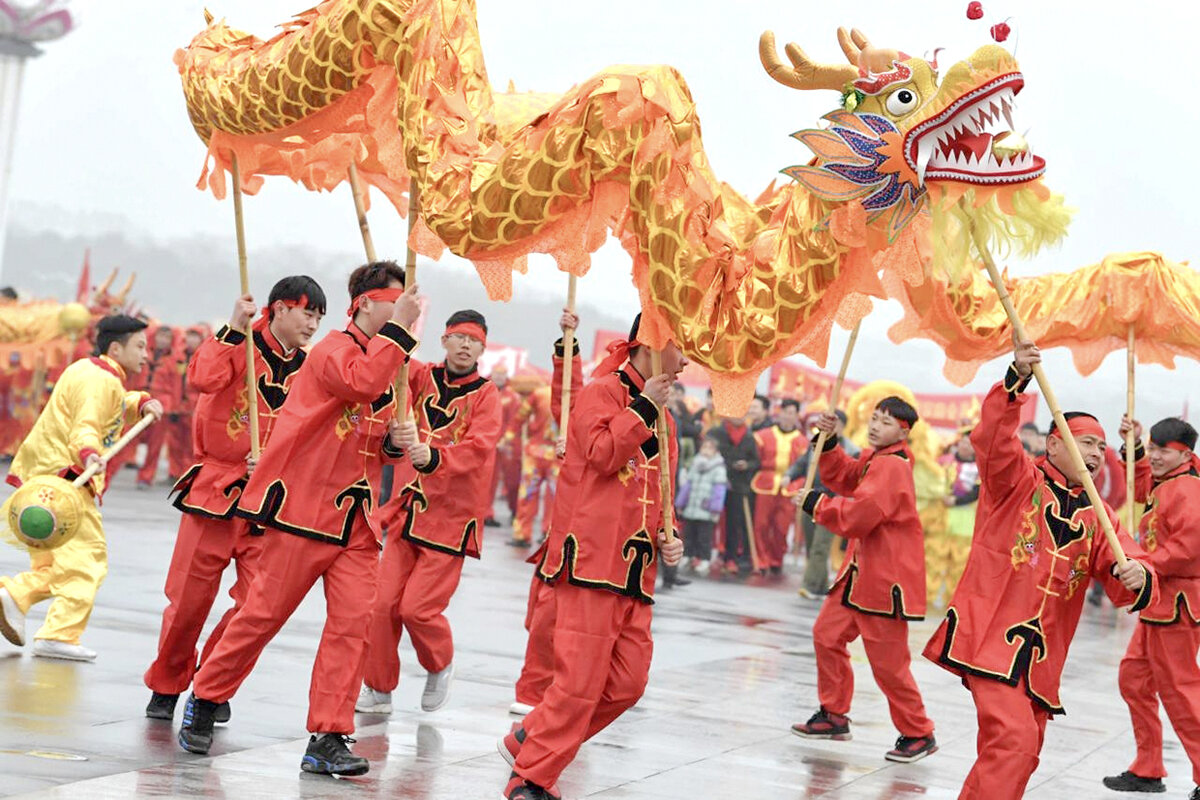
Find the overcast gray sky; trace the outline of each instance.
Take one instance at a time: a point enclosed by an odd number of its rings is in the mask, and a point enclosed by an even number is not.
[[[860,26],[877,43],[920,54],[942,46],[945,65],[987,42],[987,25],[1011,16],[1012,38],[1027,84],[1018,102],[1034,150],[1048,159],[1048,182],[1079,209],[1067,243],[1031,262],[1009,264],[1016,275],[1073,268],[1118,251],[1155,248],[1180,261],[1192,258],[1197,116],[1191,55],[1200,12],[1194,3],[1109,3],[985,2],[986,22],[967,22],[964,1],[907,3],[861,0],[853,4],[763,0],[734,4],[724,0],[610,0],[588,3],[547,0],[478,0],[485,57],[492,83],[502,89],[510,79],[521,89],[560,91],[611,63],[670,63],[682,71],[697,101],[707,150],[718,176],[752,197],[784,168],[810,155],[789,133],[814,124],[836,102],[833,93],[790,91],[766,78],[757,60],[757,36],[768,27],[825,61],[840,56],[833,33],[838,25]],[[81,0],[70,5],[79,27],[27,68],[13,177],[12,214],[27,224],[44,208],[65,209],[53,222],[65,227],[111,223],[148,237],[172,237],[199,232],[232,237],[231,209],[194,188],[205,149],[188,122],[171,54],[202,28],[204,1]],[[348,195],[316,196],[281,180],[271,180],[247,205],[248,237],[252,245],[286,242],[323,247],[357,240]],[[952,390],[941,376],[941,352],[930,343],[890,344],[884,332],[901,313],[895,303],[877,303],[850,373],[857,378],[890,377],[921,391]],[[1047,359],[1064,405],[1095,408],[1111,419],[1124,405],[1124,354],[1115,354],[1087,381],[1080,380],[1063,354]],[[631,313],[637,302],[624,252],[610,243],[594,262],[594,272],[581,285],[581,301]],[[1139,399],[1148,419],[1179,412],[1184,397],[1200,378],[1200,369],[1190,360],[1173,374],[1152,366],[1141,370]],[[263,37],[313,0],[208,1],[213,14]],[[377,202],[371,217],[380,253],[403,253],[403,226],[385,202]],[[516,291],[545,295],[550,306],[564,282],[551,263],[535,261]],[[997,376],[998,366],[985,367],[973,388],[985,388]],[[20,283],[19,265],[7,266],[5,281]],[[831,351],[834,364],[846,336],[838,332]]]

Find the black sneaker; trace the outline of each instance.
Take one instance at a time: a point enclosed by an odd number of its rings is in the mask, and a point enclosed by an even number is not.
[[[900,763],[909,763],[917,761],[937,751],[938,747],[934,735],[930,735],[921,737],[910,737],[902,736],[898,738],[893,749],[884,755],[887,760]]]
[[[529,539],[522,539],[514,537],[506,542],[508,546],[516,548],[527,549],[532,547],[532,541]]]
[[[852,739],[849,716],[831,713],[822,707],[806,722],[794,724],[791,729],[794,734],[806,738],[846,741]]]
[[[527,782],[515,772],[512,772],[503,794],[504,800],[561,800],[561,796],[555,792],[534,784]]]
[[[214,722],[217,724],[227,724],[231,718],[231,708],[229,702],[227,701],[222,703],[218,704],[214,712]]]
[[[1116,776],[1107,776],[1102,779],[1103,785],[1111,790],[1123,792],[1161,793],[1166,791],[1166,787],[1161,778],[1151,778],[1138,776],[1128,770]],[[1200,800],[1200,788],[1192,793],[1191,797]]]
[[[488,517],[483,523],[485,527],[493,528],[502,526],[494,517]]]
[[[218,704],[196,697],[193,692],[189,697],[185,705],[182,724],[178,736],[178,740],[182,748],[189,752],[200,754],[207,754],[212,744],[213,736],[214,715]]]
[[[1200,800],[1200,786],[1196,786],[1193,790],[1189,795],[1189,800]]]
[[[173,720],[174,713],[179,695],[177,694],[165,694],[154,692],[151,699],[146,708],[145,713],[146,717],[155,719],[166,720]]]
[[[347,748],[347,743],[355,743],[354,739],[340,733],[312,734],[300,767],[304,772],[345,776],[357,776],[365,774],[369,771],[369,761],[365,758],[356,756]]]

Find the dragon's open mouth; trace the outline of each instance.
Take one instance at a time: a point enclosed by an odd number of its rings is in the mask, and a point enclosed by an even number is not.
[[[1013,72],[994,79],[959,98],[940,113],[915,126],[906,137],[905,158],[923,183],[929,180],[950,180],[979,184],[1008,184],[1030,181],[1045,171],[1045,160],[1029,152],[993,152],[993,146],[1004,134],[1013,133],[1012,112],[1014,97],[1024,86],[1022,74]]]

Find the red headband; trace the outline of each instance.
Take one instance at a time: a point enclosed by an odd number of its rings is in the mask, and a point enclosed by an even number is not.
[[[1075,438],[1078,438],[1085,435],[1092,435],[1103,441],[1107,439],[1103,428],[1097,420],[1089,416],[1078,416],[1067,420],[1067,427]],[[1050,435],[1061,437],[1061,432],[1056,428]]]
[[[362,293],[354,297],[346,315],[352,318],[360,307],[363,299],[365,298],[380,302],[396,302],[405,291],[403,288],[395,287],[397,288],[384,288],[372,289]]]
[[[470,337],[486,345],[486,333],[482,327],[476,323],[470,322],[461,322],[447,327],[445,331],[445,335],[460,334]]]
[[[262,307],[259,318],[253,323],[253,328],[260,331],[268,325],[271,315],[271,307],[272,303]],[[301,295],[299,299],[292,300],[288,299],[278,300],[289,308],[301,307],[307,308],[310,303],[306,295]]]
[[[615,371],[622,366],[624,362],[628,360],[631,349],[642,345],[636,339],[632,341],[618,339],[608,343],[607,348],[608,355],[599,363],[593,372],[594,375],[603,376]]]

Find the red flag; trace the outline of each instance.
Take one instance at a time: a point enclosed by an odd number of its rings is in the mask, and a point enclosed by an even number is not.
[[[79,279],[77,286],[76,301],[85,305],[89,305],[91,288],[90,277],[90,249],[85,249],[85,253]]]

